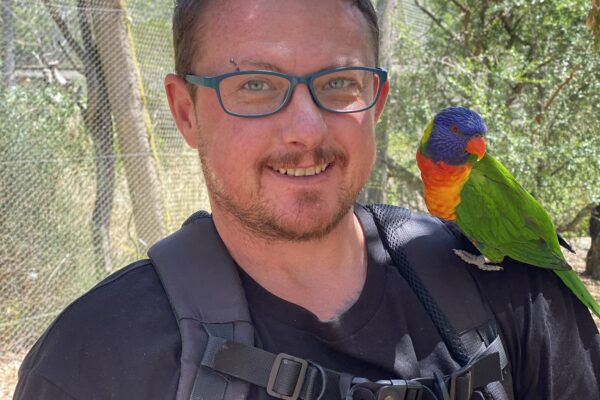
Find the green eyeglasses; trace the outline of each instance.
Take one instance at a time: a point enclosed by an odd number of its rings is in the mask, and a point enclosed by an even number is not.
[[[387,71],[380,68],[356,66],[329,69],[305,76],[294,76],[277,72],[264,70],[245,70],[209,77],[189,74],[185,76],[186,81],[198,85],[215,89],[220,103],[224,111],[231,115],[242,117],[261,117],[274,114],[283,109],[289,101],[297,84],[306,84],[315,103],[322,109],[336,113],[351,113],[364,111],[374,106],[380,95],[382,87],[387,79]]]

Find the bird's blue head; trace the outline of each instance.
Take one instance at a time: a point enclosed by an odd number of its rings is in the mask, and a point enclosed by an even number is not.
[[[486,150],[486,146],[484,136],[487,131],[487,127],[482,118],[475,112],[469,109],[462,107],[451,107],[443,110],[437,113],[426,129],[421,144],[421,151],[435,162],[442,161],[452,165],[460,165],[466,163],[470,155],[476,155],[478,160],[482,159]]]

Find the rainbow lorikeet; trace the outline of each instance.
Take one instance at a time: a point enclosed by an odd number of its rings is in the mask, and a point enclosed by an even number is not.
[[[426,127],[416,155],[424,186],[424,197],[427,207],[432,215],[455,222],[483,255],[473,255],[463,250],[455,250],[456,254],[467,262],[488,270],[502,270],[498,264],[506,257],[537,267],[552,269],[565,284],[587,307],[600,317],[600,307],[564,258],[559,245],[559,237],[549,216],[539,202],[521,186],[504,166],[486,152],[485,134],[488,130],[481,117],[473,111],[458,106],[441,110]]]

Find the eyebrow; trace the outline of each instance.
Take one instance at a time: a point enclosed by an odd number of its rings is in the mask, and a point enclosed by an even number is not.
[[[274,72],[285,73],[282,69],[273,64],[266,62],[259,61],[251,58],[241,59],[238,63],[236,59],[232,59],[237,62],[235,63],[240,66],[244,65],[248,65],[254,68],[265,70],[276,71]],[[348,59],[343,62],[336,62],[328,65],[320,69],[319,71],[330,69],[347,66],[359,66],[364,65],[353,59]]]
[[[284,72],[279,68],[273,64],[265,62],[263,62],[253,59],[248,59],[250,58],[246,59],[243,59],[238,62],[236,60],[236,63],[240,66],[245,65],[249,65],[256,68],[261,69],[274,71],[282,73]]]

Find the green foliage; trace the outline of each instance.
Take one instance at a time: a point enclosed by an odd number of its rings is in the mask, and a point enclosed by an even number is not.
[[[593,52],[593,39],[585,25],[590,2],[582,0],[510,1],[495,2],[474,0],[453,2],[436,0],[427,2],[427,10],[433,17],[426,17],[430,27],[426,37],[416,36],[410,27],[401,26],[396,55],[400,64],[393,81],[395,103],[388,109],[394,133],[391,146],[394,157],[403,165],[415,172],[414,151],[425,124],[440,109],[454,105],[462,105],[474,109],[483,116],[488,126],[488,148],[548,210],[558,224],[566,222],[588,203],[600,201],[600,54]]]
[[[19,85],[12,90],[0,89],[0,121],[0,189],[0,239],[4,244],[0,259],[0,282],[10,282],[10,285],[3,285],[0,318],[0,337],[11,337],[1,329],[13,329],[11,325],[4,327],[4,322],[17,320],[27,315],[44,315],[59,309],[76,294],[91,286],[93,277],[77,266],[89,264],[87,253],[79,251],[89,239],[89,229],[80,226],[74,212],[93,198],[93,156],[91,142],[83,129],[79,111],[70,94],[62,89],[43,84],[37,85],[28,83]],[[39,334],[39,328],[33,329],[30,323],[22,327],[28,330],[20,333],[22,341]],[[67,168],[69,162],[92,167],[85,173]],[[44,300],[33,303],[22,300],[29,296]]]

